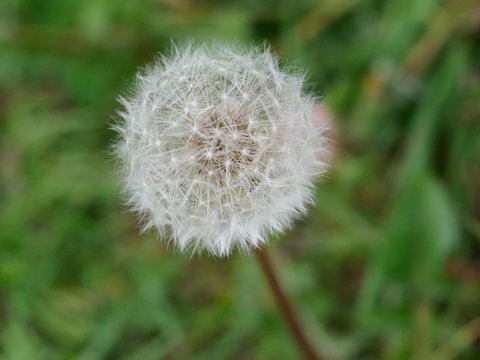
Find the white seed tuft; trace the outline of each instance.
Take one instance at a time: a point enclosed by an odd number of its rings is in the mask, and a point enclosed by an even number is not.
[[[238,49],[232,45],[199,45],[185,44],[138,74],[136,88],[129,98],[120,100],[123,107],[116,129],[120,136],[114,147],[121,164],[123,182],[129,206],[141,216],[145,229],[156,228],[162,236],[168,236],[177,248],[191,252],[205,251],[216,256],[227,256],[236,248],[246,252],[265,244],[269,234],[285,230],[301,215],[305,213],[313,195],[313,181],[326,171],[326,165],[318,159],[318,154],[326,151],[326,140],[321,129],[315,126],[313,117],[314,97],[303,91],[304,80],[301,74],[279,69],[277,58],[266,48]]]

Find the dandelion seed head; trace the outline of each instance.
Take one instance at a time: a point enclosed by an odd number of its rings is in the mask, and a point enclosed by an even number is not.
[[[277,58],[266,48],[240,49],[233,45],[185,45],[173,48],[172,52],[145,69],[137,77],[136,86],[130,97],[120,99],[123,108],[115,128],[120,136],[113,147],[119,160],[128,205],[140,216],[144,229],[155,228],[177,248],[191,253],[205,251],[216,256],[227,256],[235,249],[246,252],[263,245],[270,234],[280,232],[291,226],[296,218],[306,213],[308,204],[313,200],[313,182],[326,171],[326,164],[319,160],[318,154],[326,151],[326,139],[313,118],[314,96],[304,91],[304,76],[293,70],[284,70],[279,67]]]

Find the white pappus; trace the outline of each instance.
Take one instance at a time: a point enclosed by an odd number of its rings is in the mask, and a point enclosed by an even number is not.
[[[247,253],[265,243],[270,234],[283,231],[305,212],[313,197],[313,182],[328,169],[319,155],[327,151],[324,130],[314,123],[315,97],[304,91],[304,75],[293,69],[280,69],[277,57],[266,47],[245,48],[230,44],[195,45],[188,43],[181,46],[174,46],[171,52],[137,74],[136,86],[129,96],[120,98],[122,109],[114,127],[120,136],[114,145],[114,151],[119,160],[121,174],[128,205],[140,215],[144,229],[155,228],[178,249],[192,253],[205,251],[216,256],[228,256],[235,248]]]

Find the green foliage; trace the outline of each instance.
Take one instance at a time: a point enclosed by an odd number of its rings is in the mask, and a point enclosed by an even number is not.
[[[343,359],[478,359],[479,321],[469,322],[480,315],[480,62],[479,3],[474,0],[444,1],[307,0],[290,2],[256,1],[234,2],[207,1],[3,0],[0,5],[0,360],[81,359],[297,359],[297,352],[277,312],[266,284],[253,258],[235,256],[230,259],[188,258],[168,251],[154,234],[139,235],[134,217],[122,207],[109,148],[113,135],[108,125],[117,108],[116,96],[129,88],[136,70],[169,46],[170,40],[224,38],[249,44],[268,40],[284,59],[307,69],[309,82],[336,116],[338,156],[327,180],[317,188],[317,204],[308,218],[271,246],[274,262],[306,325],[310,338],[322,352]]]

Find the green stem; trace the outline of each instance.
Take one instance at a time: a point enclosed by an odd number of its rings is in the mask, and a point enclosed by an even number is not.
[[[298,318],[286,295],[281,287],[277,277],[269,259],[265,251],[260,249],[255,251],[255,254],[261,268],[265,275],[276,303],[285,323],[287,326],[295,342],[302,354],[305,360],[321,360],[321,358],[315,351],[307,339],[303,330],[300,325]]]

